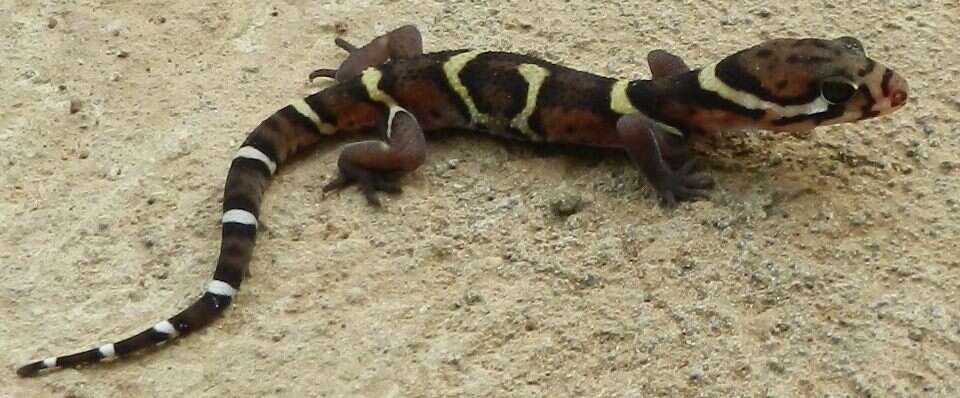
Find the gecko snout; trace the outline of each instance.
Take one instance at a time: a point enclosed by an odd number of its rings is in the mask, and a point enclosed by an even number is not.
[[[899,108],[905,104],[909,97],[909,91],[907,81],[899,75],[894,73],[893,77],[890,79],[886,88],[889,93],[890,105],[893,108]]]

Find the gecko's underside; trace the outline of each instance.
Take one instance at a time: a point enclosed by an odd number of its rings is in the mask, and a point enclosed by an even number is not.
[[[689,138],[726,129],[755,128],[774,130],[800,130],[876,117],[901,108],[907,100],[907,81],[886,67],[867,57],[861,43],[854,38],[822,39],[776,39],[742,50],[706,67],[691,70],[682,59],[663,50],[652,51],[648,57],[651,80],[617,80],[570,69],[532,57],[510,53],[458,50],[424,54],[418,29],[404,25],[358,48],[338,38],[336,43],[350,54],[337,70],[316,70],[309,77],[333,79],[331,85],[272,114],[249,134],[231,164],[224,190],[221,248],[214,276],[203,295],[184,311],[129,338],[77,353],[33,362],[18,369],[20,377],[33,376],[42,370],[75,366],[124,355],[183,336],[212,322],[228,307],[237,292],[250,261],[256,237],[260,205],[270,177],[298,151],[330,136],[377,132],[381,139],[345,144],[338,161],[339,175],[323,188],[325,192],[356,184],[371,204],[379,205],[378,192],[399,190],[392,175],[415,170],[426,160],[425,130],[470,129],[526,141],[618,148],[628,153],[667,206],[677,201],[705,197],[713,180],[704,172],[694,170]]]

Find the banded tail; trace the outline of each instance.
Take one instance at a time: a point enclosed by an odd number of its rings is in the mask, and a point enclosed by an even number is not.
[[[282,164],[301,148],[319,140],[321,134],[331,134],[333,126],[319,119],[316,107],[321,106],[318,101],[310,101],[316,94],[305,101],[298,101],[281,109],[262,122],[248,135],[231,164],[225,184],[223,203],[221,248],[215,272],[205,291],[198,300],[178,314],[128,338],[85,351],[36,361],[19,368],[16,373],[22,377],[30,377],[45,369],[72,367],[122,356],[186,335],[211,323],[228,307],[240,287],[254,248],[262,197],[271,177]]]

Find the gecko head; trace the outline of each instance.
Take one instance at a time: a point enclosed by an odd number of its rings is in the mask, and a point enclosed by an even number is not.
[[[867,57],[863,44],[853,37],[842,37],[832,40],[810,38],[804,39],[775,39],[741,51],[701,70],[698,76],[701,88],[711,91],[743,108],[755,118],[751,126],[772,130],[785,131],[807,130],[819,126],[862,120],[890,113],[902,107],[908,99],[908,86],[906,80],[891,69]]]

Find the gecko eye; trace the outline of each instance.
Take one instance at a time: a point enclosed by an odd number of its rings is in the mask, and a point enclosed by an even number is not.
[[[857,39],[849,36],[845,36],[837,39],[839,41],[847,48],[851,50],[855,51],[861,54],[865,55],[865,50],[863,44]]]
[[[832,104],[838,104],[846,101],[853,97],[857,90],[857,86],[850,82],[845,80],[835,79],[830,79],[822,82],[820,87],[821,91],[821,96],[827,101]]]

